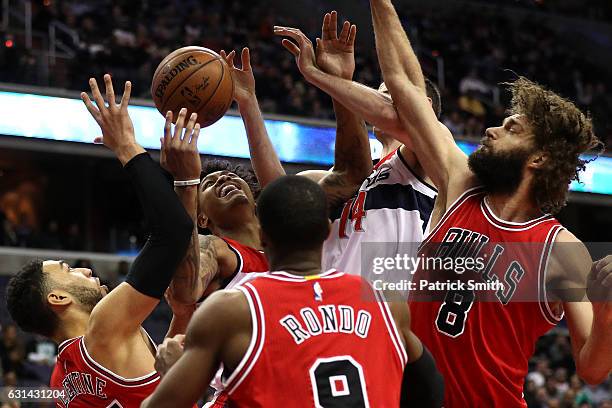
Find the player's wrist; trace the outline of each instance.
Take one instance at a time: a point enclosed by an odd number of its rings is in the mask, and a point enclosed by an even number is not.
[[[138,155],[147,152],[143,147],[136,143],[131,143],[125,145],[119,146],[113,149],[116,156],[123,166],[124,166],[132,159]]]

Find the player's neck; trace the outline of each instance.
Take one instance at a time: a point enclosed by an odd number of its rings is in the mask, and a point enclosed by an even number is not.
[[[520,186],[514,193],[491,193],[487,195],[486,202],[492,212],[499,218],[505,221],[523,223],[542,216],[542,212],[533,198],[530,189]]]
[[[316,250],[310,250],[286,252],[284,251],[280,252],[272,251],[272,255],[268,252],[268,257],[271,271],[285,271],[297,275],[304,276],[315,275],[321,273],[321,249]]]
[[[52,338],[52,340],[59,344],[66,340],[77,337],[82,336],[86,334],[89,322],[90,314],[80,311],[76,312],[66,311],[66,316],[62,316],[60,326]]]
[[[381,156],[381,159],[387,156],[394,151],[399,148],[402,144],[398,141],[394,139],[384,139],[382,142],[383,148]]]
[[[258,221],[255,219],[252,221],[241,223],[237,228],[216,228],[215,235],[222,237],[226,237],[236,241],[244,245],[260,250],[262,249],[260,237],[260,229]]]

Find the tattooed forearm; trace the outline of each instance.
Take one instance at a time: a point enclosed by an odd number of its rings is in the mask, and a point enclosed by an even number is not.
[[[172,290],[174,299],[181,303],[195,303],[199,298],[203,289],[200,287],[199,270],[199,239],[197,227],[197,186],[191,186],[176,188],[176,192],[187,212],[194,222],[194,227],[190,244],[183,260],[177,269],[170,286]]]
[[[199,244],[199,271],[198,278],[204,291],[209,285],[218,275],[219,265],[217,248],[216,243],[221,239],[215,236],[201,236]]]
[[[363,181],[370,174],[372,166],[369,138],[364,121],[341,104],[334,100],[334,108],[336,115],[337,128],[336,135],[334,168],[330,174],[321,180],[320,184],[327,193],[330,208],[340,204],[352,197]]]

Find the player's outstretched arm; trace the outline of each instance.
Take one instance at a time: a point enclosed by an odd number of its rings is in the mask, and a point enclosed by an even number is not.
[[[336,100],[332,99],[336,120],[336,130],[334,168],[318,182],[327,194],[330,206],[334,207],[342,204],[352,197],[363,181],[370,174],[372,166],[369,136],[363,119]],[[337,30],[337,12],[326,13],[323,19],[321,38],[316,39],[316,62],[320,69],[332,75],[348,80],[352,80],[355,68],[354,47],[357,28],[348,21],[345,21],[339,34]],[[292,52],[300,52],[299,48],[295,45]]]
[[[170,408],[192,407],[195,402],[204,394],[218,367],[221,362],[230,370],[235,368],[248,346],[252,331],[250,314],[247,300],[241,292],[235,291],[220,291],[211,295],[198,309],[189,325],[185,339],[184,352],[177,362],[170,368],[153,394],[142,403],[141,407]]]
[[[453,201],[460,194],[475,183],[467,164],[467,157],[449,137],[449,130],[440,125],[426,96],[424,79],[419,62],[404,31],[398,16],[390,0],[370,0],[378,58],[385,82],[397,109],[401,123],[410,136],[412,148],[427,174],[438,188],[440,196],[448,203]]]
[[[408,356],[408,362],[404,370],[401,392],[400,407],[409,407],[439,408],[443,406],[444,392],[444,380],[436,365],[432,355],[410,328],[410,311],[406,302],[392,302],[388,304],[401,337]]]
[[[166,119],[164,129],[164,136],[161,141],[160,165],[172,175],[175,187],[175,191],[194,225],[189,246],[183,260],[177,269],[170,285],[172,296],[176,303],[188,305],[195,304],[202,294],[203,288],[199,273],[199,257],[197,219],[198,190],[201,170],[201,161],[198,150],[197,143],[201,127],[196,122],[198,114],[194,113],[187,119],[187,110],[183,108],[179,112],[174,129],[172,130],[173,113],[169,110],[166,114]]]
[[[133,264],[125,282],[120,285],[101,300],[92,311],[85,339],[90,350],[103,361],[106,351],[113,350],[131,336],[140,335],[140,326],[162,297],[177,267],[184,255],[188,245],[193,224],[174,192],[163,171],[136,142],[132,123],[127,110],[130,94],[130,83],[126,83],[125,91],[119,106],[115,102],[115,96],[110,75],[104,76],[108,106],[107,107],[94,78],[89,81],[96,107],[85,92],[81,94],[87,108],[101,128],[103,136],[95,140],[103,143],[113,151],[122,163],[131,180],[142,207],[150,234],[149,238]]]
[[[612,369],[612,255],[593,263],[589,253],[584,244],[565,229],[559,234],[554,246],[547,276],[547,285],[555,287],[550,292],[553,297],[562,301],[568,325],[577,374],[588,384],[599,384],[608,378]]]
[[[368,133],[363,120],[341,103],[333,98],[333,103],[337,124],[334,167],[331,171],[323,175],[318,181],[327,194],[331,206],[342,204],[353,195],[365,178],[369,175],[372,165]],[[295,56],[298,66],[306,64],[317,67],[335,77],[351,80],[355,69],[354,50],[356,27],[347,21],[343,25],[341,32],[337,33],[337,12],[333,11],[324,15],[321,38],[317,38],[316,54],[309,39],[298,29],[282,27],[275,27],[275,33],[292,38],[296,43],[286,39],[282,41],[283,46]]]
[[[277,178],[286,174],[268,135],[256,95],[254,75],[251,66],[249,49],[244,47],[241,54],[241,69],[237,68],[234,63],[235,50],[227,54],[222,50],[220,54],[230,67],[234,86],[234,99],[238,105],[239,111],[245,127],[249,146],[251,162],[259,183],[262,188]]]

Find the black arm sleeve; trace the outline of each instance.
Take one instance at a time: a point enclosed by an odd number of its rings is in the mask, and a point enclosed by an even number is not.
[[[143,248],[135,260],[125,281],[141,293],[161,300],[178,266],[184,257],[193,233],[193,223],[168,180],[167,175],[159,165],[152,160],[148,153],[143,153],[130,160],[124,167],[130,178],[142,207],[149,236]]]
[[[419,359],[406,365],[403,376],[400,407],[438,408],[442,407],[444,398],[444,380],[437,368],[433,357],[427,348],[423,344],[423,354]]]

